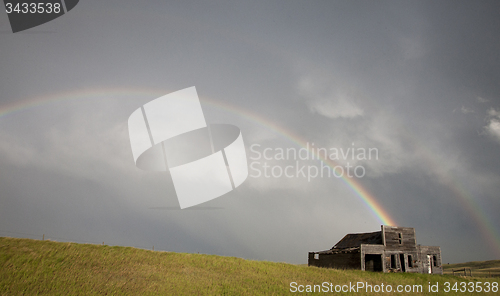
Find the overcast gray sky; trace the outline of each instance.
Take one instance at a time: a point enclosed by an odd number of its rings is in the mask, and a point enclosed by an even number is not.
[[[377,148],[378,159],[340,159],[338,165],[362,166],[367,174],[354,180],[369,194],[398,226],[416,227],[417,243],[442,246],[443,262],[500,259],[500,17],[499,1],[171,1],[86,1],[82,1],[66,15],[30,30],[12,34],[6,12],[0,14],[0,236],[40,238],[44,235],[55,240],[100,243],[182,252],[196,252],[263,260],[307,263],[307,252],[329,249],[347,233],[378,231],[384,220],[343,180],[333,177],[307,179],[302,176],[270,178],[250,176],[238,189],[193,209],[180,210],[169,173],[146,172],[135,167],[128,137],[127,120],[131,113],[145,103],[170,92],[195,85],[208,123],[229,123],[241,128],[249,159],[256,156],[249,147],[262,151],[266,148],[300,149],[299,140],[329,149]],[[254,164],[254,168],[295,166],[296,159],[273,159]],[[320,166],[318,161],[299,161],[299,165]]]

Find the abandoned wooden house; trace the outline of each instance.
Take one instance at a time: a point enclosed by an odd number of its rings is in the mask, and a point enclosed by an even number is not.
[[[434,246],[422,246],[416,244],[415,229],[406,227],[394,227],[382,225],[380,231],[369,233],[348,234],[329,250],[316,252],[309,252],[308,261],[308,265],[312,266],[345,269],[358,269],[370,271],[442,274],[441,252],[440,247]]]

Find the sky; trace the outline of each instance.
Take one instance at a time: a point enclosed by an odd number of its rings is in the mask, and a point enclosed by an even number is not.
[[[307,263],[308,252],[329,249],[347,233],[379,231],[381,223],[416,228],[417,244],[441,246],[443,263],[500,259],[500,17],[499,1],[160,1],[85,0],[60,18],[28,30],[13,34],[6,13],[0,13],[0,236],[20,237],[124,246],[179,252],[211,254],[298,264]],[[126,124],[132,112],[153,99],[195,85],[207,123],[228,123],[241,128],[250,170],[248,179],[235,190],[201,205],[181,210],[169,172],[148,172],[135,167]],[[326,148],[328,157],[303,159],[290,153],[306,148]],[[326,177],[327,167],[357,168],[358,177]],[[278,173],[290,165],[290,177]],[[301,167],[312,170],[308,175],[297,172]],[[314,169],[320,169],[325,175],[314,176]],[[359,155],[371,148],[376,154]],[[283,157],[278,152],[289,150],[290,155]]]

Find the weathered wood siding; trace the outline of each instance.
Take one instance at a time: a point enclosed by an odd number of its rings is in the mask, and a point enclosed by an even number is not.
[[[429,273],[436,274],[443,274],[442,261],[441,256],[441,252],[440,247],[434,246],[418,246],[418,250],[420,254],[421,262],[421,273]],[[429,260],[427,256],[430,256]]]
[[[406,249],[407,250],[414,250],[416,246],[416,242],[415,229],[407,227],[394,227],[382,225],[382,230],[385,241],[385,246],[389,249],[393,248],[400,250]]]
[[[362,244],[360,250],[361,248],[361,259],[362,257],[361,263],[361,267],[360,265],[361,270],[366,270],[366,255],[381,255],[382,257],[382,264],[383,270],[381,271],[385,272],[387,270],[384,266],[384,257],[385,247],[384,245],[380,245]]]
[[[328,254],[319,254],[319,259],[314,259],[315,252],[310,252],[308,259],[308,265],[313,266],[330,268],[343,269],[360,269],[361,263],[360,254],[359,252],[355,253],[350,253]]]

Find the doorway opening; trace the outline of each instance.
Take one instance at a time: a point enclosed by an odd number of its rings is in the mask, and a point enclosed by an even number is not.
[[[404,272],[406,272],[405,255],[404,254],[400,254],[400,255],[401,271]]]
[[[366,254],[365,257],[365,270],[368,271],[374,271],[376,272],[383,271],[382,264],[382,255],[380,254]]]

